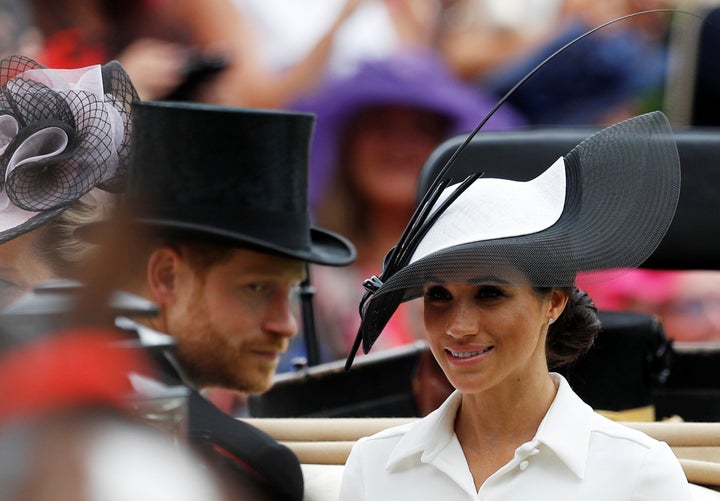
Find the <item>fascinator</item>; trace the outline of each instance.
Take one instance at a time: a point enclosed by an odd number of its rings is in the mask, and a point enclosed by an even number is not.
[[[0,244],[34,229],[62,213],[71,204],[80,199],[92,203],[102,199],[100,191],[117,192],[124,186],[130,138],[130,105],[138,96],[127,74],[117,62],[77,69],[49,69],[26,57],[10,56],[0,61]]]
[[[677,205],[680,189],[680,163],[670,124],[660,111],[635,117],[602,130],[586,139],[532,180],[523,182],[481,177],[480,172],[453,186],[448,179],[437,179],[417,209],[401,240],[386,257],[382,274],[365,281],[366,294],[361,307],[362,320],[354,350],[362,343],[364,352],[368,352],[400,302],[420,297],[425,283],[476,283],[480,281],[494,281],[512,285],[542,287],[568,287],[574,285],[576,274],[583,271],[585,280],[590,280],[594,271],[636,268],[654,251],[670,225]]]

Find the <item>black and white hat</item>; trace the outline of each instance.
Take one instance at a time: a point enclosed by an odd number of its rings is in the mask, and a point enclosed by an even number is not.
[[[515,285],[542,287],[574,286],[576,274],[582,272],[591,279],[594,271],[636,268],[654,251],[666,232],[674,215],[680,193],[680,163],[670,124],[661,112],[651,112],[606,128],[580,143],[536,178],[525,182],[480,177],[479,173],[456,186],[437,179],[419,206],[399,243],[387,254],[381,275],[365,281],[366,294],[361,307],[362,320],[356,344],[348,360],[350,364],[362,339],[363,350],[367,353],[400,303],[420,296],[425,283],[473,283],[478,280],[496,280]]]

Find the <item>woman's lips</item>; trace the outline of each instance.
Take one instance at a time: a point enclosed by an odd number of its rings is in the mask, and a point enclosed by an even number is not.
[[[487,357],[488,353],[494,349],[493,345],[481,348],[480,347],[474,348],[446,348],[446,352],[448,353],[448,358],[452,363],[459,364],[468,364],[477,362]]]

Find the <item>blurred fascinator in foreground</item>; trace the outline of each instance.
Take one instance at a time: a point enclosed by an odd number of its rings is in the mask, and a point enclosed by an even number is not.
[[[114,197],[124,186],[131,139],[130,105],[139,98],[129,78],[118,62],[75,69],[49,69],[26,57],[12,56],[0,60],[0,245],[0,280],[3,284],[0,306],[4,306],[39,283],[58,278],[75,278],[96,247],[76,239],[74,232],[77,227],[99,219],[112,204]]]
[[[0,243],[8,241],[33,229],[57,216],[78,200],[94,205],[104,199],[102,192],[117,192],[123,187],[130,142],[130,104],[138,98],[130,79],[118,62],[71,70],[49,69],[26,57],[12,56],[0,60],[0,209]]]

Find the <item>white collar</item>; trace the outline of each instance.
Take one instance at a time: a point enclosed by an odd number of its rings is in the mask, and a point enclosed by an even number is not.
[[[531,442],[544,445],[549,449],[579,478],[584,478],[587,461],[594,411],[575,394],[563,376],[551,372],[551,376],[558,385],[557,394]],[[386,469],[390,470],[398,466],[401,462],[418,453],[422,453],[420,460],[425,463],[431,463],[455,438],[454,426],[455,418],[463,396],[456,390],[440,407],[413,425],[394,447],[386,464]]]

